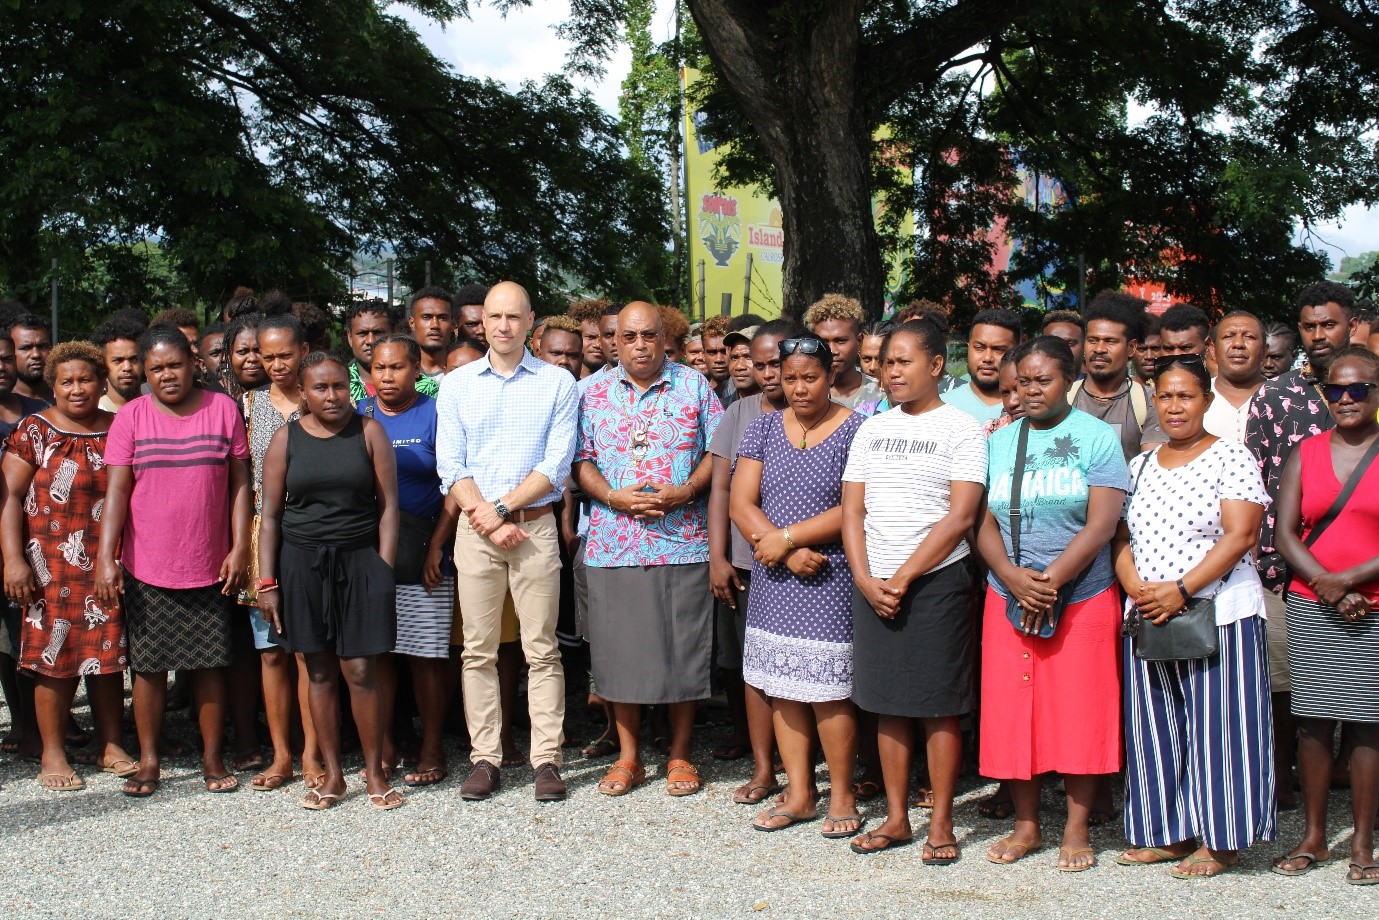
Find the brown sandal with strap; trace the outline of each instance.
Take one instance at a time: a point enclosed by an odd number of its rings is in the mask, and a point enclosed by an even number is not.
[[[676,797],[691,795],[700,791],[702,785],[697,770],[688,760],[669,760],[666,777],[667,794]],[[693,784],[685,788],[675,788],[675,784]]]
[[[645,782],[646,777],[645,770],[642,766],[631,761],[619,760],[610,767],[598,785],[598,791],[604,795],[613,796],[620,796],[628,793]],[[618,784],[622,788],[615,788]]]

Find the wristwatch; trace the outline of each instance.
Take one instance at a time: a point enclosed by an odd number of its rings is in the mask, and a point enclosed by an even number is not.
[[[502,500],[499,500],[494,503],[494,510],[505,521],[509,519],[511,514],[510,510]]]

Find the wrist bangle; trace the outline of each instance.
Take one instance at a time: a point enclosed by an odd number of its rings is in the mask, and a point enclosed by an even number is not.
[[[612,497],[615,490],[610,486],[605,500],[605,505],[611,509],[615,510],[617,509],[613,509],[612,501]]]
[[[255,594],[263,594],[279,590],[279,585],[275,583],[270,585],[256,587]]]
[[[796,548],[795,544],[791,537],[788,526],[781,530],[782,532],[783,538],[788,548],[792,549],[792,550]]]
[[[1185,586],[1182,579],[1178,579],[1176,582],[1176,586],[1182,595],[1185,605],[1191,604],[1192,596]]]

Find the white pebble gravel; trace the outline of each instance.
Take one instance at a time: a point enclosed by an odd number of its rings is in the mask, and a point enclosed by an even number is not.
[[[732,790],[746,778],[749,761],[718,763],[708,755],[723,729],[707,729],[694,751],[706,786],[699,795],[674,799],[664,794],[663,758],[650,754],[649,784],[620,799],[604,798],[594,788],[610,761],[573,760],[564,772],[572,793],[565,803],[538,804],[532,798],[530,767],[503,770],[505,788],[489,802],[464,803],[457,794],[466,763],[452,750],[452,777],[440,786],[406,791],[407,805],[388,813],[371,809],[352,767],[350,796],[330,811],[313,814],[296,806],[304,791],[300,779],[274,793],[252,793],[246,773],[239,792],[220,796],[205,793],[195,758],[167,761],[162,789],[148,801],[126,798],[115,777],[81,766],[88,789],[74,793],[46,793],[36,782],[37,765],[0,755],[0,918],[474,917],[479,918],[959,917],[966,918],[1355,918],[1379,916],[1379,889],[1345,885],[1349,832],[1349,797],[1343,790],[1332,794],[1332,826],[1336,860],[1302,878],[1284,878],[1269,872],[1270,859],[1301,836],[1300,810],[1282,814],[1280,840],[1245,853],[1240,868],[1210,881],[1176,881],[1162,867],[1123,868],[1112,861],[1124,846],[1118,822],[1094,831],[1099,866],[1089,872],[1062,875],[1054,869],[1060,820],[1052,787],[1044,795],[1046,849],[1010,867],[990,864],[983,853],[1009,826],[980,817],[974,804],[993,787],[964,783],[957,814],[963,859],[952,867],[923,867],[918,845],[875,856],[855,856],[845,841],[824,840],[817,821],[768,835],[749,826],[757,808],[732,804]],[[879,799],[862,807],[874,828],[885,809]],[[915,809],[911,818],[921,840],[926,813]]]

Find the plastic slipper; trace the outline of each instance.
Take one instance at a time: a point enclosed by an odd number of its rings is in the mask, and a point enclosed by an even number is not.
[[[315,789],[323,784],[325,777],[325,772],[312,773],[304,771],[302,774],[304,785],[309,789]]]
[[[437,767],[428,769],[412,771],[404,776],[404,783],[410,787],[422,787],[437,784],[448,778],[448,769],[444,767]]]
[[[879,796],[883,790],[879,782],[872,780],[864,780],[853,783],[853,790],[855,798],[861,801],[869,801]]]
[[[813,815],[805,816],[786,811],[776,806],[772,806],[767,809],[765,817],[769,818],[786,818],[788,823],[772,826],[764,825],[755,820],[752,825],[756,831],[768,832],[780,831],[799,823],[805,823],[817,820],[818,816],[817,810]]]
[[[686,796],[699,792],[702,786],[697,769],[688,761],[678,759],[669,761],[667,765],[666,783],[668,795],[678,797]],[[692,784],[685,788],[674,788],[674,784]]]
[[[237,790],[239,786],[238,780],[233,773],[228,773],[219,777],[202,776],[207,792],[217,794],[233,792]],[[217,784],[215,788],[212,788],[212,784]]]
[[[922,846],[921,860],[924,865],[931,866],[946,866],[951,865],[959,861],[961,853],[957,842],[935,845],[926,841]],[[939,850],[954,850],[958,854],[950,857],[941,857],[936,855]]]
[[[925,786],[919,786],[916,790],[915,796],[911,804],[913,808],[926,809],[932,809],[934,805],[932,789]]]
[[[618,750],[618,743],[610,738],[599,738],[592,741],[581,749],[581,756],[587,759],[598,759],[615,754]]]
[[[1109,823],[1114,819],[1112,813],[1097,809],[1092,809],[1089,813],[1088,824],[1092,827],[1098,827],[1103,826]]]
[[[839,816],[825,815],[825,821],[834,823],[834,830],[825,830],[820,833],[826,839],[841,839],[855,835],[861,832],[865,822],[864,818],[859,814],[850,814],[852,815]],[[859,823],[856,828],[844,831],[836,829],[837,823],[853,821]]]
[[[1036,841],[1032,844],[1028,844],[1014,840],[1010,837],[1006,837],[994,844],[987,850],[986,857],[988,861],[1000,865],[1009,865],[1019,861],[1031,853],[1041,850],[1043,846],[1042,841]],[[1015,848],[1020,851],[1014,858],[1004,859],[993,854],[995,845],[1004,845],[1003,854],[1009,856]]]
[[[370,806],[378,810],[393,810],[405,804],[405,800],[398,790],[390,788],[385,794],[369,794],[368,798]]]
[[[48,791],[61,792],[79,791],[85,788],[85,782],[74,773],[65,774],[55,773],[44,773],[39,775],[38,780],[44,789]],[[50,783],[50,778],[59,781]]]
[[[292,774],[269,773],[263,772],[252,778],[251,785],[254,791],[264,792],[277,790],[292,779]]]
[[[119,758],[107,764],[100,765],[101,772],[114,775],[120,778],[126,778],[131,776],[138,772],[137,764],[132,760],[124,758]]]
[[[978,803],[977,808],[978,812],[982,817],[993,820],[1004,820],[1009,818],[1014,812],[1013,802],[1009,799],[1000,799],[994,794]]]
[[[263,770],[268,764],[261,752],[256,752],[251,754],[240,756],[236,756],[232,758],[231,767],[236,772],[248,772],[258,770]]]
[[[1195,866],[1210,863],[1214,863],[1223,867],[1218,871],[1210,872],[1203,874],[1196,874],[1176,868],[1169,873],[1174,878],[1188,880],[1198,880],[1216,877],[1234,867],[1238,861],[1226,862],[1210,856],[1200,857],[1194,854],[1186,858],[1188,869]]]
[[[328,793],[322,793],[313,789],[303,798],[299,804],[304,809],[317,811],[326,810],[334,806],[342,796]]]
[[[850,848],[854,853],[869,855],[881,852],[888,849],[902,847],[913,843],[913,837],[899,838],[882,833],[874,832],[867,832],[850,844]],[[885,842],[880,846],[868,846],[864,845],[874,840],[881,840]],[[858,843],[859,839],[864,843]]]
[[[774,783],[767,785],[759,785],[745,784],[739,787],[735,792],[733,800],[735,804],[756,805],[780,790],[779,784]]]
[[[526,763],[527,759],[526,755],[520,751],[509,754],[504,754],[501,759],[500,765],[505,768],[521,766]]]
[[[1072,866],[1056,865],[1057,870],[1064,873],[1075,873],[1089,870],[1098,864],[1092,847],[1070,848],[1059,847],[1059,862],[1069,862],[1083,855],[1092,854],[1093,858],[1090,864],[1079,866]]]
[[[1155,865],[1164,863],[1180,861],[1190,854],[1175,854],[1163,848],[1150,846],[1148,847],[1134,847],[1118,855],[1115,859],[1116,863],[1126,866],[1140,866]],[[1156,858],[1144,860],[1131,858],[1129,854],[1136,851],[1151,853]]]
[[[631,761],[619,760],[605,773],[598,786],[598,792],[608,796],[623,796],[645,782],[646,776],[644,767]],[[620,789],[611,788],[614,783],[622,785]]]
[[[128,778],[122,788],[123,795],[136,798],[151,797],[159,788],[161,783],[159,779],[139,779],[135,777]]]
[[[743,743],[732,743],[723,745],[713,750],[712,757],[717,760],[728,761],[735,761],[744,758],[750,751],[750,745]]]
[[[1350,863],[1346,877],[1346,883],[1353,885],[1374,885],[1379,884],[1379,875],[1366,877],[1365,873],[1370,871],[1379,870],[1379,864],[1368,864]],[[1354,873],[1359,873],[1358,878]]]
[[[1281,856],[1272,861],[1271,871],[1276,874],[1290,877],[1303,876],[1323,864],[1330,861],[1330,854],[1326,853],[1320,856],[1310,852],[1300,852],[1295,854]],[[1297,868],[1287,868],[1286,864],[1296,860],[1305,860],[1304,866]]]

